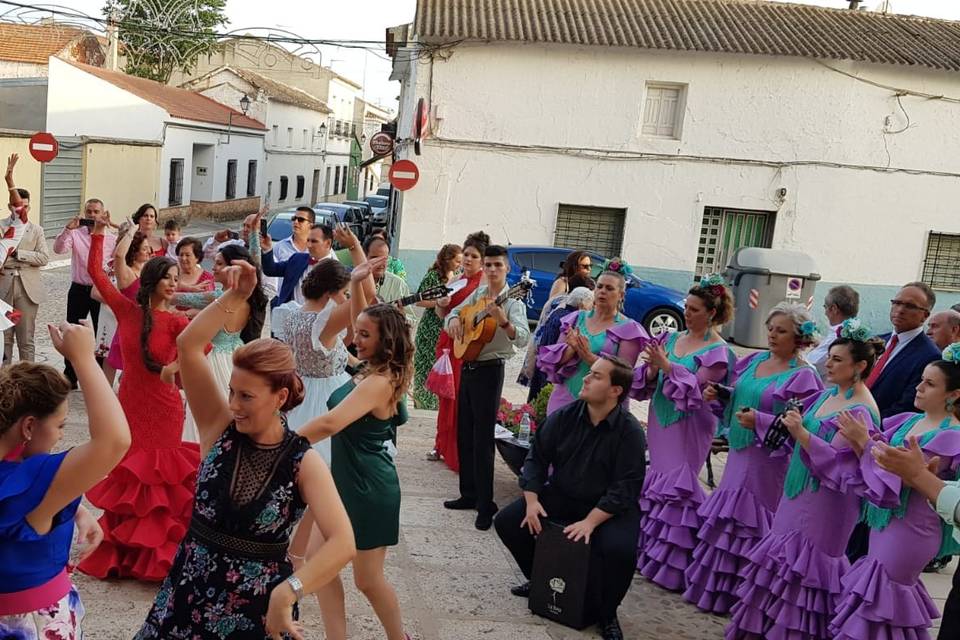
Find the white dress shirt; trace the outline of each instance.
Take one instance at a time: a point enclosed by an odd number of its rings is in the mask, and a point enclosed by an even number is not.
[[[915,329],[896,334],[898,338],[898,343],[887,360],[887,364],[894,359],[906,346],[909,342],[921,334],[924,329],[922,325]],[[887,347],[889,343],[893,336],[893,333],[887,341]]]
[[[825,376],[825,364],[829,353],[829,349],[832,344],[837,338],[837,333],[841,325],[839,324],[830,326],[828,334],[822,339],[818,345],[810,350],[805,359],[819,372],[821,376]]]

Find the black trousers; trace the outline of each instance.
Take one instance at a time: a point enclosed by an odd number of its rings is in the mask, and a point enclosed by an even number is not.
[[[952,583],[952,588],[945,603],[943,613],[940,629],[938,636],[938,640],[957,640],[960,636],[960,566],[954,575]]]
[[[597,611],[600,621],[605,622],[613,618],[620,604],[631,586],[636,566],[640,514],[635,510],[630,510],[610,519],[596,528],[591,537],[591,556],[587,590],[592,602],[587,604]],[[525,577],[531,578],[536,538],[525,528],[519,526],[526,514],[526,503],[524,498],[520,498],[499,512],[494,521],[496,531],[501,540],[513,556]],[[561,496],[553,494],[547,489],[540,496],[540,501],[550,520],[564,525],[581,520],[589,513],[590,509],[577,508]]]
[[[67,299],[67,322],[75,324],[90,315],[95,333],[98,325],[100,307],[101,303],[91,298],[92,286],[73,282],[68,290]],[[77,377],[71,364],[67,359],[65,363],[64,374],[71,382],[76,383]]]
[[[459,478],[460,493],[463,498],[476,502],[478,513],[491,515],[498,508],[493,501],[493,478],[495,447],[494,436],[496,420],[504,379],[504,366],[502,360],[463,363],[458,399],[457,439],[460,469]]]

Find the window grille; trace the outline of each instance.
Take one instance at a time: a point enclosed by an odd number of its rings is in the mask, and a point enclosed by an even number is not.
[[[620,256],[622,249],[626,209],[559,204],[555,233],[554,246],[593,251],[607,257]]]
[[[170,162],[170,174],[168,196],[168,205],[173,206],[182,204],[183,200],[183,181],[184,159],[172,159]]]
[[[236,195],[237,165],[237,160],[228,160],[227,167],[226,199],[234,199]]]
[[[924,263],[922,280],[930,286],[937,289],[960,290],[960,233],[945,233],[929,231]]]

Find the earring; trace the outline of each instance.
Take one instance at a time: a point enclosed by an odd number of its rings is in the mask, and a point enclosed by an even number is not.
[[[946,402],[946,409],[947,413],[953,413],[955,405],[955,400],[953,399],[948,399]]]
[[[273,415],[276,417],[277,417],[281,416],[281,412],[279,408],[278,408],[274,411]]]

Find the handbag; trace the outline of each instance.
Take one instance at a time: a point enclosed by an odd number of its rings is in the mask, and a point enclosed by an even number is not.
[[[449,354],[449,349],[445,348],[427,376],[425,387],[440,398],[452,399],[456,396],[454,378],[452,365]]]

